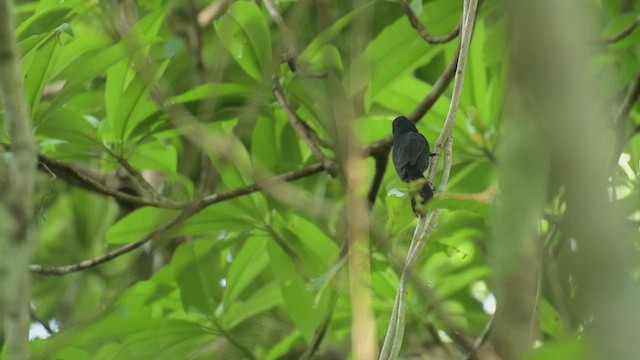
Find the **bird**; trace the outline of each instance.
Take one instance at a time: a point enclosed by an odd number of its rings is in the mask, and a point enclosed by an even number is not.
[[[392,122],[393,147],[392,158],[397,174],[403,182],[408,183],[424,178],[424,172],[428,169],[430,157],[434,155],[430,150],[428,141],[417,129],[414,123],[404,116],[399,116]],[[413,211],[416,216],[425,215],[424,206],[433,196],[432,184],[426,182],[419,191],[411,193],[411,202]]]

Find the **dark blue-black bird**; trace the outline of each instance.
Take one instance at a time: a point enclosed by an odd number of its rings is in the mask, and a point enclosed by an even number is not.
[[[424,173],[428,167],[431,154],[428,142],[424,136],[419,133],[414,123],[404,116],[399,116],[392,123],[393,145],[392,159],[397,173],[403,182],[407,183],[424,178]],[[433,190],[430,183],[425,183],[419,191],[411,194],[411,203],[415,216],[424,215],[423,205],[433,197]]]

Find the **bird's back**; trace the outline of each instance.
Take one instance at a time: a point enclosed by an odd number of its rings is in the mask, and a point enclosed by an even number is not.
[[[422,178],[424,171],[428,168],[430,150],[426,138],[418,132],[407,132],[397,136],[394,140],[393,145],[393,162],[396,170],[402,181],[406,182]]]

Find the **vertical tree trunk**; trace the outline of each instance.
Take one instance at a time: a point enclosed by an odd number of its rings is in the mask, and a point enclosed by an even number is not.
[[[5,334],[8,357],[12,359],[29,359],[27,344],[29,325],[29,278],[28,267],[34,247],[34,232],[31,224],[32,214],[32,199],[36,166],[36,148],[24,96],[23,75],[14,34],[13,4],[11,0],[0,0],[0,80],[0,94],[5,114],[5,126],[11,138],[11,153],[5,153],[0,147],[0,215],[0,289],[0,314]]]
[[[563,221],[567,224],[564,235],[574,238],[577,244],[576,251],[564,250],[573,265],[569,270],[577,281],[578,308],[584,318],[594,318],[588,326],[597,350],[596,358],[627,359],[636,358],[639,351],[640,319],[638,292],[632,281],[633,257],[638,255],[632,246],[633,241],[622,213],[607,196],[607,160],[612,148],[605,141],[608,137],[606,120],[610,117],[601,111],[606,81],[595,82],[593,71],[589,71],[593,48],[589,40],[591,23],[584,4],[578,1],[511,1],[507,2],[510,20],[510,76],[501,161],[501,194],[496,215],[496,234],[492,250],[498,305],[495,332],[497,351],[506,358],[513,358],[527,350],[536,337],[528,331],[530,323],[536,321],[534,309],[537,300],[536,279],[541,260],[536,253],[537,225],[546,200],[549,179],[553,179],[562,185],[567,206]]]

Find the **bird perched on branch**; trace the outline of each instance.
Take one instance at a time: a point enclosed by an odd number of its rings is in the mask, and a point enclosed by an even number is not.
[[[432,184],[428,183],[424,177],[424,173],[428,167],[430,157],[434,155],[430,151],[428,142],[424,136],[419,133],[414,123],[404,116],[399,116],[394,120],[392,125],[393,143],[393,150],[392,157],[395,169],[398,175],[403,182],[408,183],[422,179],[425,181],[419,191],[411,193],[411,203],[415,216],[424,215],[424,206],[433,196]]]

